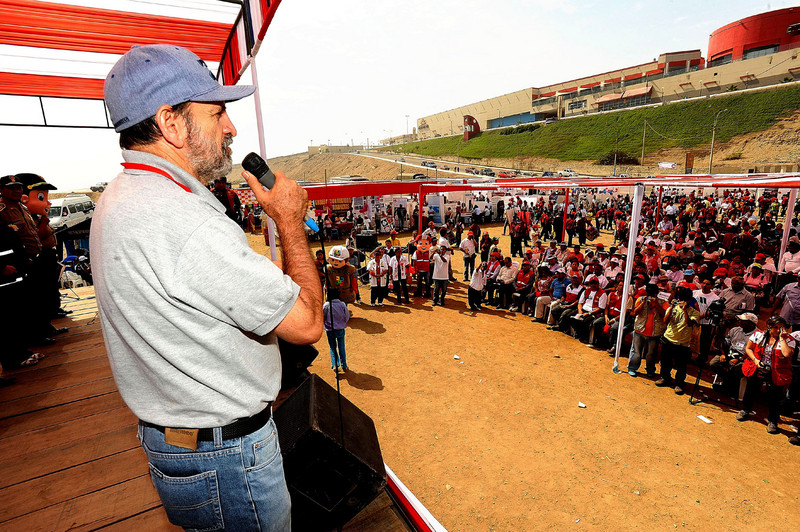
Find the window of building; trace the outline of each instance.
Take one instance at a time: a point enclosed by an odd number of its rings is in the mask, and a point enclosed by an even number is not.
[[[732,63],[732,52],[714,59],[709,63],[709,67],[712,67]]]
[[[546,98],[541,98],[533,101],[533,105],[537,105],[535,106],[542,105],[551,104],[556,101],[554,97],[548,97]]]
[[[598,107],[598,111],[606,111],[624,108],[635,107],[649,104],[651,100],[651,94],[646,94],[644,95],[616,100],[609,102],[600,103]]]
[[[779,45],[771,45],[767,46],[763,46],[749,49],[744,51],[743,55],[743,59],[750,59],[776,53],[779,51]]]
[[[664,75],[664,77],[668,77],[678,75],[687,72],[687,70],[686,66],[681,66],[683,67],[678,67],[672,68],[667,72]]]
[[[624,81],[624,86],[627,87],[645,82],[648,79],[644,76],[641,77]]]
[[[582,109],[586,107],[586,104],[587,100],[583,100],[570,102],[568,105],[568,110],[573,110]]]

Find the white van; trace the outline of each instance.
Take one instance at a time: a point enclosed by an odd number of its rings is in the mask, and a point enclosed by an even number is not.
[[[59,229],[72,227],[92,217],[94,208],[94,204],[89,196],[82,194],[72,194],[61,198],[52,199],[48,216],[52,229]]]

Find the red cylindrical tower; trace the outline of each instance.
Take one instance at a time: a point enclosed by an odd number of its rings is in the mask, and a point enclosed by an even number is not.
[[[781,51],[800,46],[800,8],[793,7],[760,14],[745,18],[722,27],[713,32],[710,37],[707,57],[709,66]]]

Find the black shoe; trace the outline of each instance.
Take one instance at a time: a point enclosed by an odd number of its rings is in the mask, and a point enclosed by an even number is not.
[[[800,437],[799,435],[795,435],[788,440],[790,444],[797,445],[795,446],[800,446]]]
[[[749,413],[748,411],[743,409],[736,416],[736,420],[741,422],[745,421],[749,417]]]
[[[661,378],[655,382],[655,386],[662,387],[667,387],[671,385],[671,383],[669,379]]]
[[[769,421],[766,430],[769,434],[777,434],[780,432],[776,423]]]
[[[50,336],[54,336],[67,333],[69,329],[65,327],[61,328],[53,328],[50,332]]]

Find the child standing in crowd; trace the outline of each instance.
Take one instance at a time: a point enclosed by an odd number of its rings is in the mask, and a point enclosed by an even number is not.
[[[485,286],[485,279],[487,263],[484,261],[474,270],[468,290],[468,304],[470,309],[475,311],[482,310],[481,303]]]
[[[349,320],[349,311],[346,304],[339,299],[339,292],[335,289],[329,289],[328,294],[328,300],[323,306],[324,326],[330,348],[331,365],[331,369],[335,369],[340,366],[344,372],[348,370],[346,358],[345,341],[345,329]]]
[[[367,265],[367,269],[369,273],[369,279],[371,290],[371,306],[383,306],[383,301],[388,289],[389,265],[387,260],[382,252],[382,248],[378,247],[373,253],[373,257]]]

